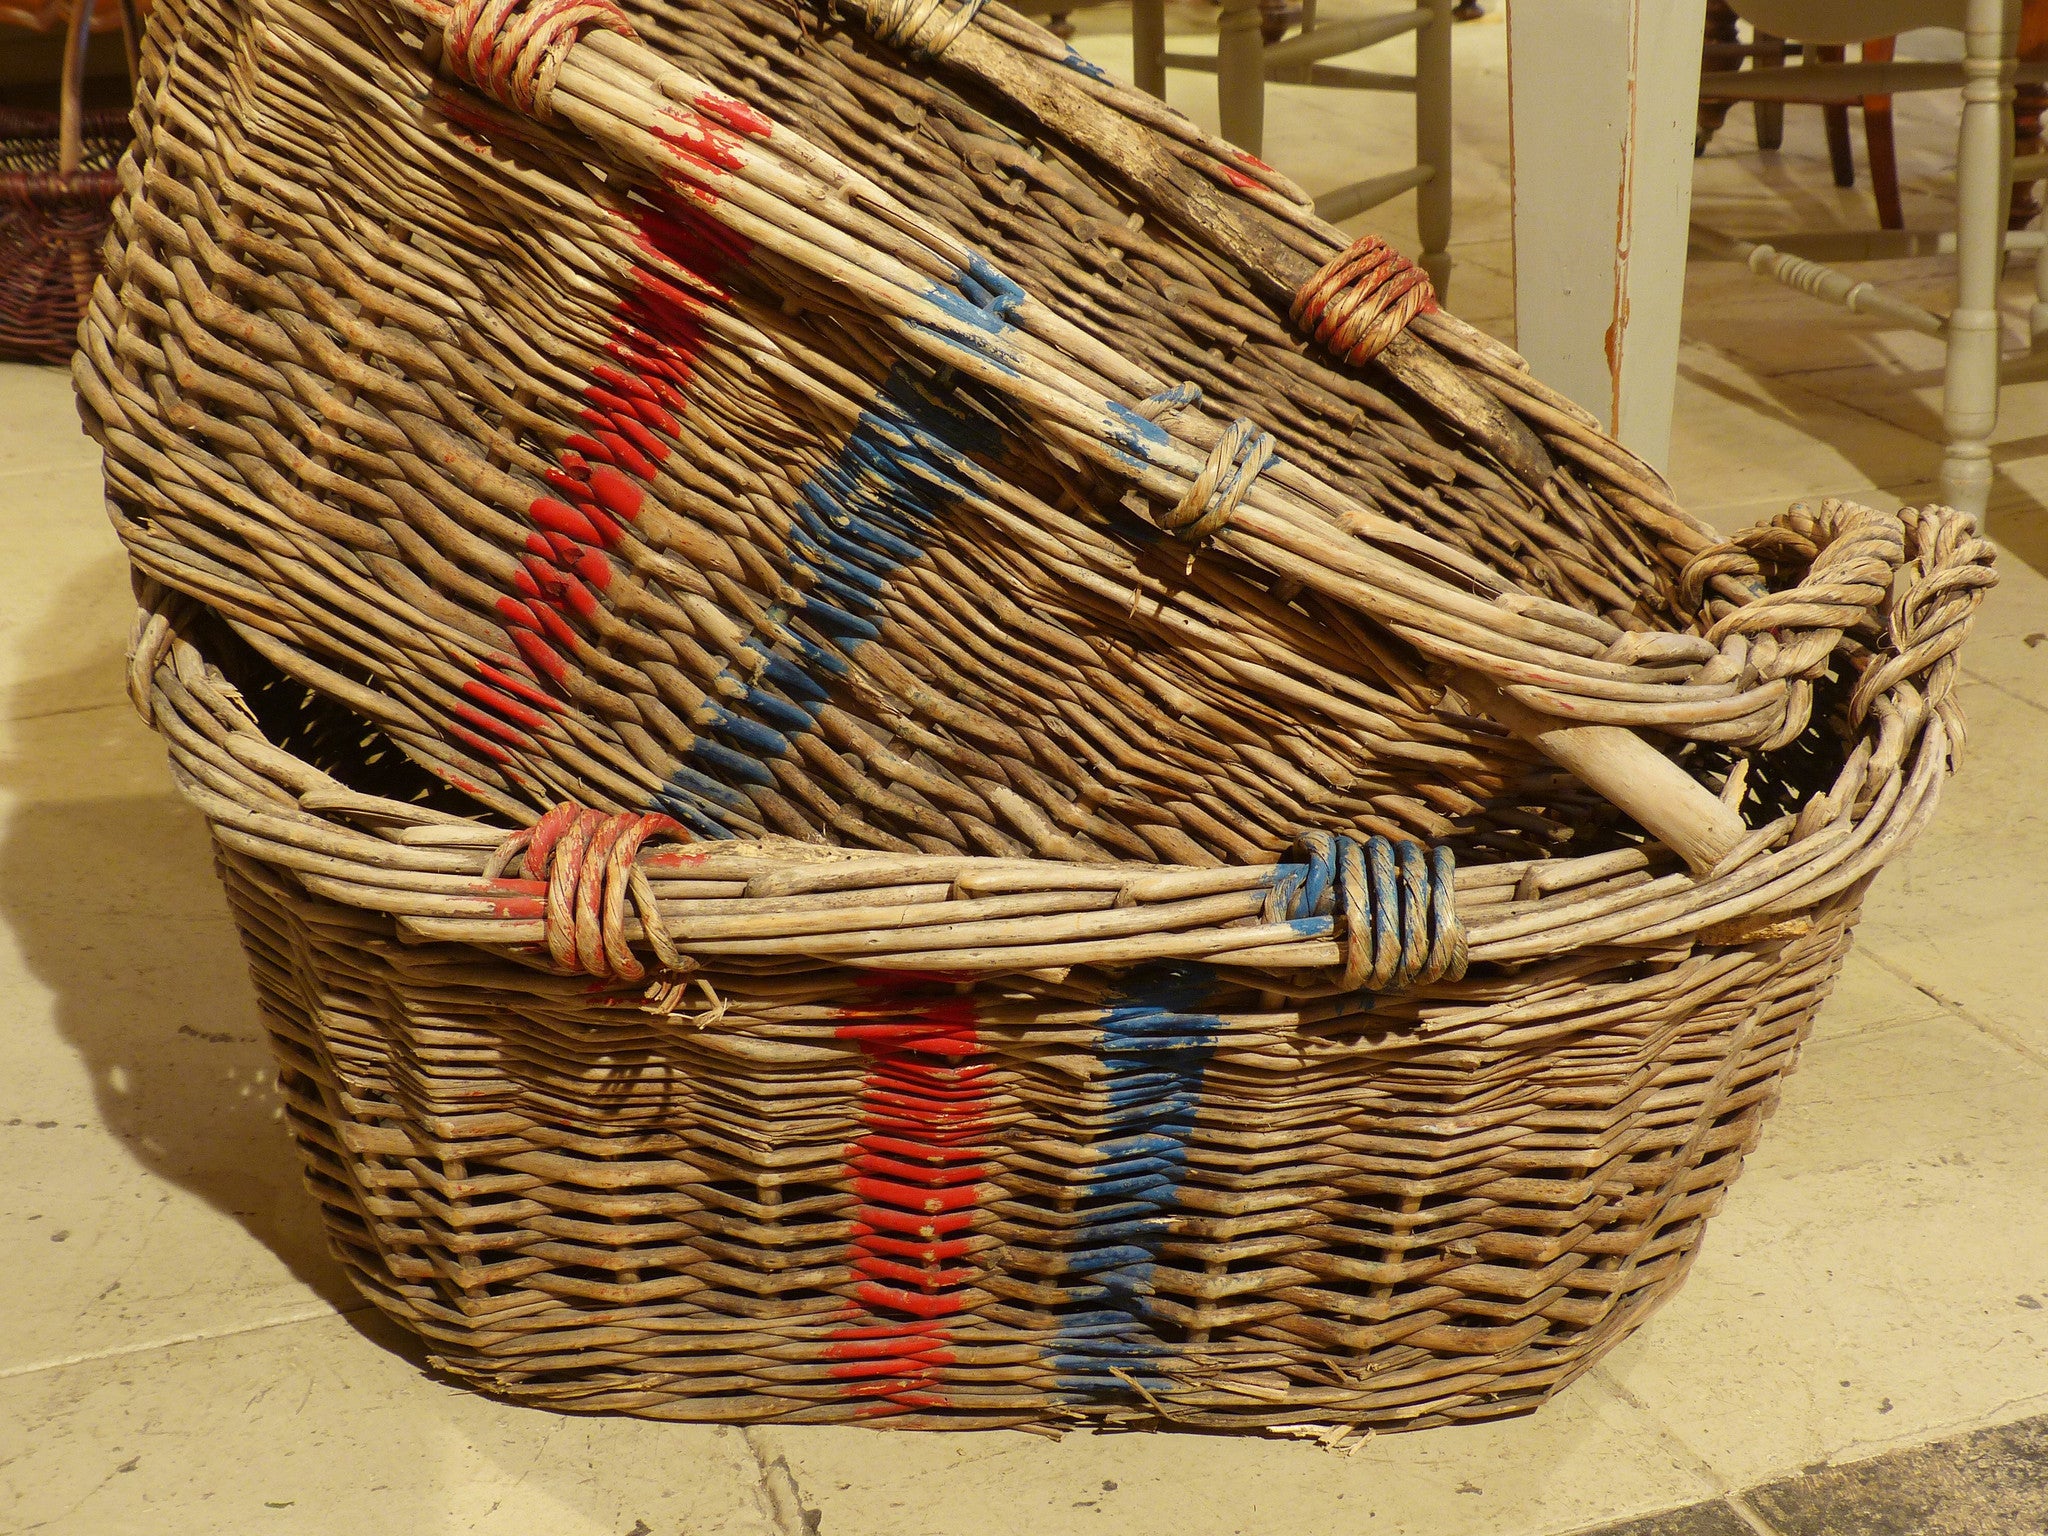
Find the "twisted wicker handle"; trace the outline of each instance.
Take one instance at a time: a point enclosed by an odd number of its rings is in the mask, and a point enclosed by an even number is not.
[[[1729,651],[1731,642],[1748,645],[1744,664],[1763,678],[1789,684],[1783,716],[1758,749],[1772,751],[1801,735],[1810,717],[1814,685],[1852,635],[1890,652],[1890,658],[1868,664],[1851,700],[1851,725],[1860,724],[1875,698],[1902,679],[1938,661],[1958,648],[1983,592],[1995,583],[1991,549],[1968,516],[1940,506],[1895,513],[1828,498],[1817,507],[1803,503],[1694,558],[1680,575],[1679,606],[1698,613],[1709,641]],[[1727,574],[1762,594],[1741,606],[1709,601],[1706,594],[1716,578]]]
[[[1755,750],[1775,751],[1803,734],[1810,721],[1815,686],[1851,635],[1861,632],[1875,645],[1859,662],[1864,668],[1850,701],[1850,725],[1859,725],[1884,692],[1947,659],[1960,647],[1980,597],[1995,581],[1991,549],[1966,515],[1942,507],[1895,513],[1830,499],[1816,509],[1803,503],[1694,558],[1680,575],[1679,605],[1713,620],[1705,638],[1723,649],[1715,663],[1787,683],[1783,713]],[[1750,832],[1736,812],[1632,731],[1613,726],[1577,725],[1518,696],[1511,681],[1461,671],[1455,681],[1465,696],[1627,813],[1703,875],[1714,869]],[[1710,603],[1706,594],[1733,586],[1759,594],[1747,604]],[[1951,682],[1945,670],[1922,690],[1931,703],[1946,697]]]

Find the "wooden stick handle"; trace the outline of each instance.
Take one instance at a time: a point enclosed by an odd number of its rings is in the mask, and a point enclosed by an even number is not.
[[[88,34],[93,6],[92,0],[74,0],[67,22],[60,85],[59,173],[67,176],[77,171],[83,160],[83,94],[89,42]]]
[[[1627,814],[1700,873],[1708,872],[1748,831],[1739,814],[1654,747],[1630,730],[1614,726],[1570,726],[1518,703],[1481,675],[1463,670],[1455,675],[1456,688],[1476,707],[1537,748]]]

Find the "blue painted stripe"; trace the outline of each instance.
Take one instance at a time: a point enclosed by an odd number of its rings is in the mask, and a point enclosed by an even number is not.
[[[1100,1089],[1108,1115],[1105,1132],[1093,1147],[1099,1159],[1081,1190],[1083,1222],[1071,1233],[1064,1306],[1058,1332],[1045,1351],[1061,1393],[1089,1400],[1135,1395],[1116,1370],[1156,1391],[1169,1385],[1152,1363],[1175,1353],[1170,1334],[1162,1334],[1151,1301],[1151,1280],[1186,1173],[1187,1147],[1200,1105],[1206,1069],[1222,1024],[1218,1016],[1198,1011],[1216,984],[1213,968],[1193,963],[1144,967],[1129,974],[1124,991],[1104,1010],[1100,1050],[1108,1070]]]
[[[881,632],[875,621],[889,576],[921,556],[938,519],[967,492],[959,471],[969,454],[998,452],[1002,436],[983,418],[950,409],[921,391],[907,367],[892,373],[836,455],[799,488],[788,533],[788,564],[807,590],[799,604],[773,604],[766,613],[781,635],[774,643],[756,635],[744,645],[765,664],[748,678],[728,669],[739,695],[705,705],[687,761],[652,798],[652,804],[707,837],[731,837],[725,814],[750,804],[734,784],[774,784],[767,762],[791,750],[791,736],[810,730],[829,695],[828,681]],[[1001,332],[1024,293],[1010,280],[980,260],[960,278],[950,308],[985,331]],[[786,627],[792,618],[803,620],[824,643],[815,643]]]

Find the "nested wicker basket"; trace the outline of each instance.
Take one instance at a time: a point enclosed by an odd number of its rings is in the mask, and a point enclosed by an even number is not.
[[[1113,81],[998,4],[871,0],[787,13],[740,1],[165,0],[146,38],[140,138],[75,372],[142,599],[132,688],[215,834],[314,1191],[355,1283],[480,1387],[554,1407],[741,1421],[1416,1425],[1523,1411],[1588,1365],[1678,1283],[1837,970],[1866,883],[1929,817],[1960,738],[1955,655],[1991,573],[1989,549],[1958,513],[1807,506],[1725,543],[1505,349],[1438,311],[1426,280],[1374,240],[1346,246],[1286,180]]]

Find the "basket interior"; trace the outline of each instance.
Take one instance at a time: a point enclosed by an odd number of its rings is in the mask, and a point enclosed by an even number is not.
[[[268,741],[358,792],[489,822],[504,823],[504,815],[464,794],[416,760],[376,723],[332,695],[292,678],[241,639],[215,612],[194,603],[187,636],[242,697]],[[1741,755],[1750,765],[1740,804],[1746,822],[1757,827],[1792,812],[1834,783],[1848,752],[1848,735],[1841,714],[1850,681],[1835,676],[1827,681],[1816,709],[1816,727],[1776,752],[1739,754],[1724,748],[1687,744],[1681,758],[1704,783],[1719,789]],[[1566,805],[1583,815],[1554,851],[1559,858],[1598,853],[1644,842],[1642,829],[1559,770],[1532,774],[1522,801],[1504,797],[1467,832],[1443,840],[1464,863],[1484,864],[1504,859],[1499,833],[1526,832],[1536,819]],[[369,684],[369,675],[358,668],[350,680]]]

